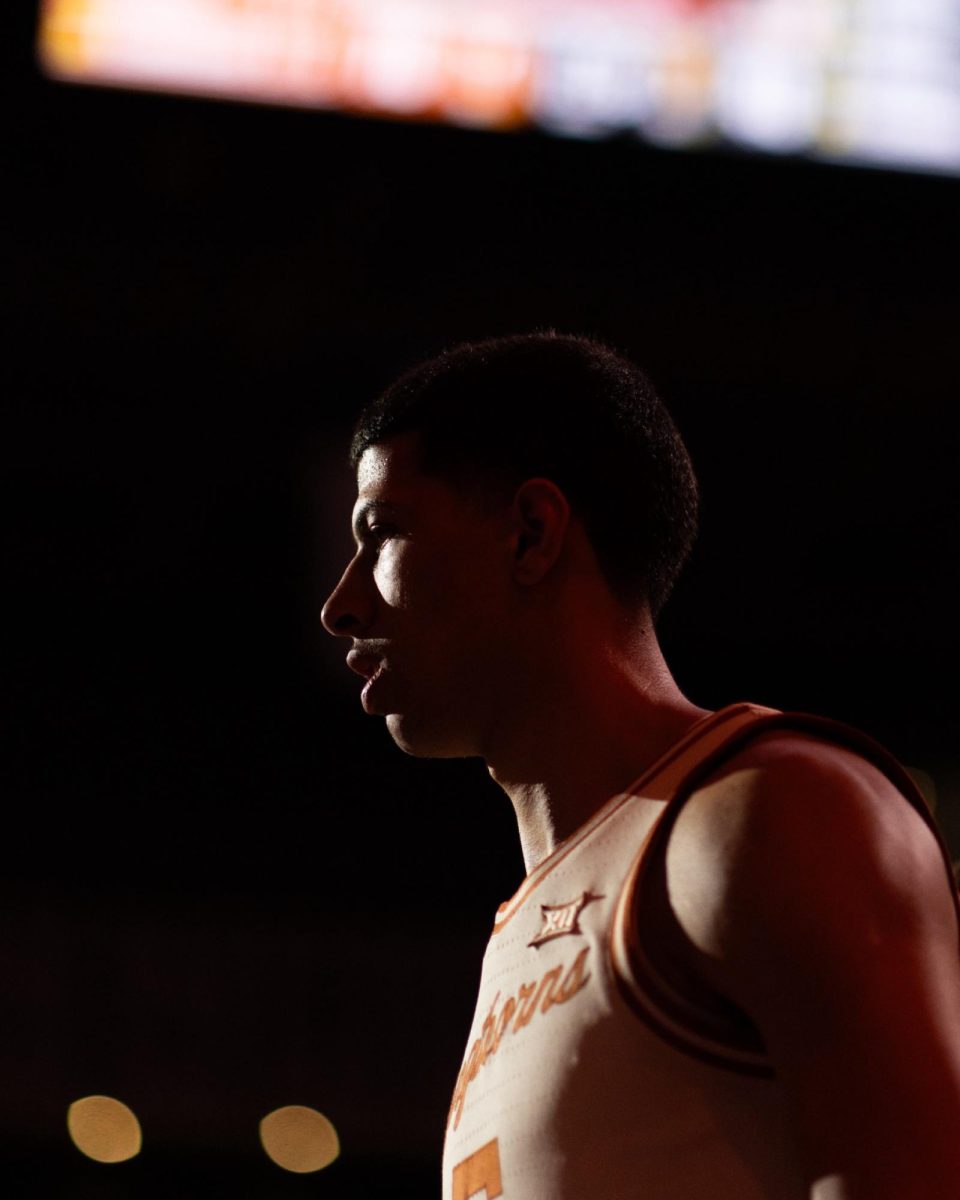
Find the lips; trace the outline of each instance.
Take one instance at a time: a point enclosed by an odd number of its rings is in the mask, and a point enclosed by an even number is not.
[[[347,656],[347,663],[351,670],[365,678],[366,682],[361,693],[361,701],[364,711],[371,714],[376,712],[375,701],[371,699],[371,694],[384,674],[386,666],[385,661],[382,655],[355,649],[349,652]]]
[[[381,657],[365,653],[352,649],[346,656],[346,661],[350,669],[369,680],[382,669],[383,661]]]
[[[366,713],[371,714],[376,712],[371,694],[376,687],[383,674],[383,668],[379,667],[367,681],[362,690],[361,695],[361,703]]]

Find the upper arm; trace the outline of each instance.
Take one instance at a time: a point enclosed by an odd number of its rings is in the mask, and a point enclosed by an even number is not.
[[[927,824],[879,770],[849,752],[807,739],[779,738],[743,754],[681,809],[667,851],[667,879],[672,907],[700,972],[748,1013],[763,1036],[792,1105],[811,1180],[838,1177],[833,1196],[849,1198],[921,1195],[932,1200],[955,1194],[960,1173],[960,959],[956,913],[943,856]]]

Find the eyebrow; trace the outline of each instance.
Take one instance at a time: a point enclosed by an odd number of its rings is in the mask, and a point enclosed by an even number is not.
[[[355,542],[359,545],[365,532],[364,523],[366,518],[373,511],[383,511],[393,515],[399,514],[401,510],[398,506],[385,501],[377,500],[371,500],[363,503],[355,513],[353,519],[352,529]]]

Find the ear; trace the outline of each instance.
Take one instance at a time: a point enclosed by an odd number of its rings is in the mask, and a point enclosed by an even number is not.
[[[559,558],[565,542],[570,522],[571,510],[567,498],[558,486],[548,479],[536,478],[523,482],[515,493],[511,512],[514,528],[514,579],[522,585],[528,586],[539,582],[550,570]]]

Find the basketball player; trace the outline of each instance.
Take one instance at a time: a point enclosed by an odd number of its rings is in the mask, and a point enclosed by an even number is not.
[[[864,735],[825,720],[740,703],[709,713],[682,696],[661,654],[653,623],[692,545],[698,504],[694,477],[679,434],[640,370],[587,339],[540,334],[459,347],[405,375],[363,413],[351,446],[359,490],[353,519],[357,551],[323,610],[324,626],[349,642],[348,664],[365,679],[361,699],[404,751],[417,756],[480,756],[515,808],[527,876],[498,914],[484,961],[476,1014],[449,1114],[443,1168],[443,1200],[955,1200],[960,1193],[960,969],[957,898],[946,854],[922,799],[902,767]]]

